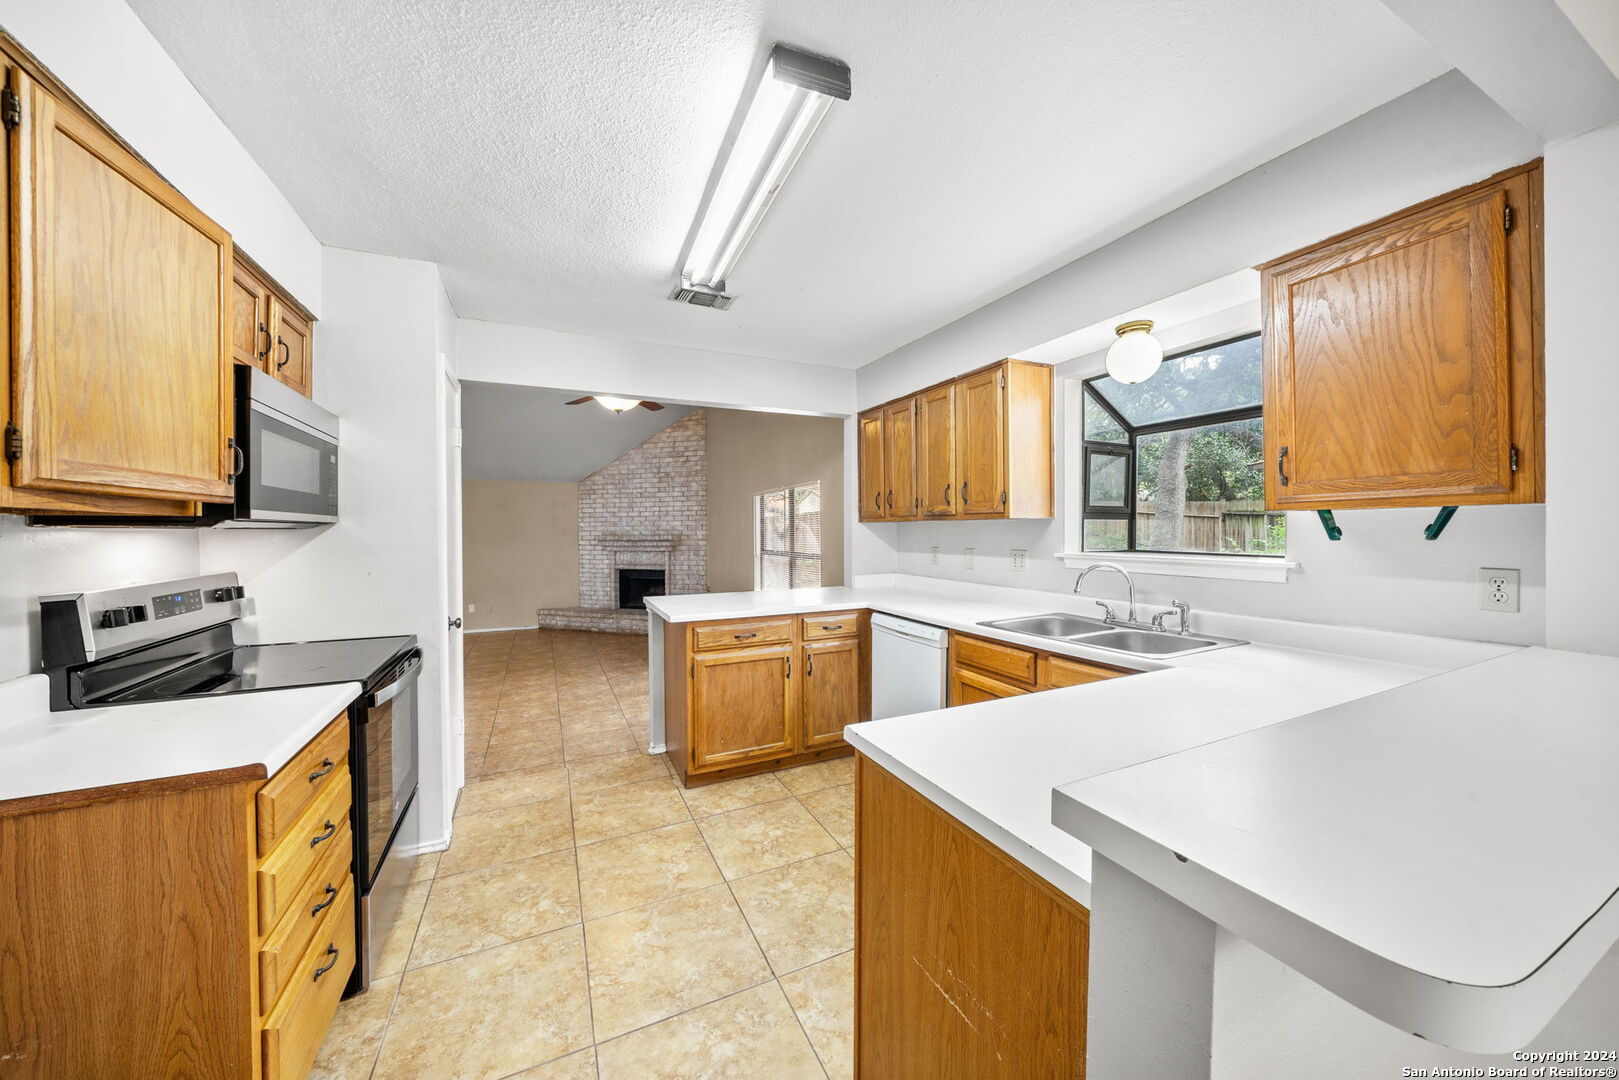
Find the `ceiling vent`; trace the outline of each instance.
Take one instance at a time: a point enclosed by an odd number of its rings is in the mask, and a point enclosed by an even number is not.
[[[735,298],[721,290],[690,283],[684,283],[669,296],[671,300],[696,306],[725,310],[729,308]]]

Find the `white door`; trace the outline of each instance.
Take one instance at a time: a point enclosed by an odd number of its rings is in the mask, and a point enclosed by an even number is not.
[[[465,783],[464,653],[462,631],[463,592],[462,537],[462,447],[460,385],[455,376],[446,370],[445,416],[446,454],[445,575],[445,606],[449,628],[446,644],[445,689],[452,744],[448,755],[451,791],[458,792]],[[453,793],[448,803],[453,806],[455,799]]]

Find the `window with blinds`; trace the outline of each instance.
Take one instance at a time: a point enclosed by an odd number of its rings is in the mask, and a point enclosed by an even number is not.
[[[821,583],[821,498],[819,481],[808,484],[755,495],[756,589],[778,589],[819,587]]]

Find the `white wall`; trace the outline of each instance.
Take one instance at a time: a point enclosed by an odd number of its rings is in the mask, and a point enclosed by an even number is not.
[[[231,233],[234,240],[300,301],[319,316],[321,309],[321,260],[319,244],[277,188],[226,127],[135,14],[122,0],[0,0],[0,23],[186,197]]]
[[[1619,655],[1619,620],[1613,609],[1619,597],[1619,565],[1612,548],[1619,533],[1619,481],[1615,477],[1611,449],[1614,409],[1619,400],[1619,354],[1606,317],[1619,293],[1619,212],[1614,208],[1619,172],[1619,124],[1547,147],[1545,169],[1546,219],[1547,483],[1548,643],[1554,647]]]
[[[195,204],[222,224],[248,252],[304,303],[318,312],[322,303],[320,247],[303,222],[122,0],[0,0],[0,23]],[[93,588],[193,574],[199,569],[199,536],[192,530],[113,530],[27,529],[21,519],[0,515],[0,680],[38,668],[37,595],[66,589]]]
[[[1097,553],[1093,561],[1120,561],[1137,576],[1138,598],[1162,604],[1177,598],[1206,610],[1523,644],[1542,643],[1545,635],[1545,506],[1462,508],[1439,541],[1427,542],[1422,531],[1435,512],[1429,509],[1348,511],[1335,515],[1345,538],[1330,542],[1313,512],[1288,513],[1289,560],[1302,564],[1285,584],[1149,575],[1129,566],[1128,560]],[[1058,552],[1078,552],[1078,430],[1070,432],[1066,411],[1059,409],[1053,423],[1058,512],[1053,519],[1009,522],[920,522],[884,526],[893,536],[895,568],[904,573],[1052,591],[1070,591],[1077,573],[1057,559]],[[1157,331],[1172,352],[1250,332],[1258,328],[1258,306],[1253,304]],[[1523,573],[1520,613],[1481,610],[1478,600],[1477,568],[1514,567]],[[1058,403],[1075,400],[1079,380],[1103,372],[1105,353],[1097,353],[1056,367]],[[1110,576],[1087,582],[1087,595],[1123,596],[1123,585]],[[1027,571],[1011,571],[1010,549],[1028,551]],[[967,546],[974,547],[973,570],[966,569]],[[940,547],[937,566],[932,563],[934,544]]]
[[[1246,174],[1127,235],[995,301],[859,370],[858,399],[863,408],[1054,339],[1159,298],[1172,296],[1536,156],[1541,148],[1536,140],[1463,77],[1452,72]]]
[[[101,588],[196,574],[198,565],[197,532],[187,529],[30,529],[21,517],[0,514],[0,682],[40,669],[37,596],[56,592]]]
[[[858,372],[860,402],[868,405],[1185,290],[1536,156],[1536,142],[1462,78],[1448,75],[1302,147]],[[1314,514],[1289,513],[1289,556],[1303,565],[1286,584],[1142,575],[1138,590],[1150,600],[1183,599],[1200,609],[1530,644],[1545,640],[1545,507],[1463,508],[1438,542],[1422,538],[1433,510],[1352,511],[1337,514],[1344,540],[1328,542]],[[1069,491],[1067,422],[1060,407],[1056,419],[1058,507],[1051,521],[913,523],[856,527],[851,545],[857,573],[900,572],[1066,592],[1076,576],[1053,556],[1074,549],[1075,494]],[[1256,304],[1159,331],[1169,349],[1188,347],[1258,328]],[[1475,578],[1479,567],[1510,567],[1523,572],[1520,614],[1481,611]],[[1059,403],[1065,402],[1064,380],[1100,373],[1102,353],[1058,365]],[[1029,551],[1028,571],[1010,571],[1012,548]],[[975,569],[967,571],[965,549],[971,546]],[[1116,587],[1098,580],[1096,589],[1110,595]]]
[[[342,462],[339,523],[319,529],[275,532],[219,531],[203,534],[200,557],[205,571],[237,569],[258,605],[251,629],[258,641],[416,634],[423,649],[420,807],[424,843],[446,837],[451,794],[447,789],[445,705],[442,690],[447,611],[443,578],[443,367],[439,359],[443,300],[437,268],[433,264],[326,248],[323,271],[327,298],[319,353],[321,402],[341,416]]]
[[[700,405],[842,416],[853,411],[855,372],[741,355],[461,319],[458,324],[458,364],[461,377],[467,380],[569,389]]]

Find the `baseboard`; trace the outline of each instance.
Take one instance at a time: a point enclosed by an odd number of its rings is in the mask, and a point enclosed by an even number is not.
[[[447,850],[450,845],[450,838],[441,838],[410,845],[401,845],[398,849],[400,854],[409,857],[440,851]]]
[[[479,634],[497,632],[503,632],[520,630],[537,629],[538,623],[524,625],[474,629],[468,628],[463,631],[464,634]]]

